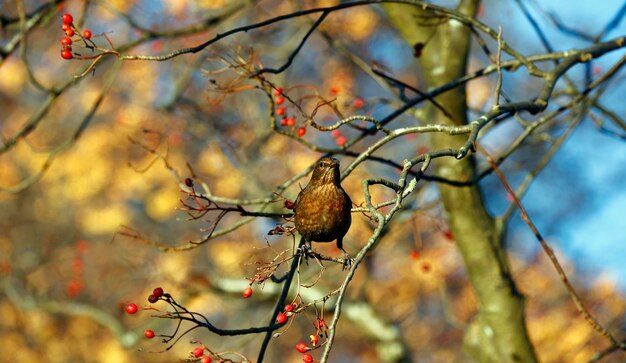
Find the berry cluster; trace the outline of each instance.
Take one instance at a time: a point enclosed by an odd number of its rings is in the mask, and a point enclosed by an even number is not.
[[[200,361],[202,363],[210,363],[212,362],[212,358],[210,356],[206,355],[204,355],[204,350],[206,350],[202,347],[195,347],[191,353],[195,358],[201,358]]]
[[[82,291],[85,286],[84,272],[85,270],[85,255],[88,250],[88,242],[83,240],[76,241],[75,249],[76,253],[72,261],[72,279],[67,283],[66,288],[67,295],[70,297],[75,297]]]
[[[308,346],[305,342],[301,342],[297,343],[295,347],[298,352],[302,353],[302,361],[306,363],[310,363],[314,362],[312,355],[307,352],[319,348],[319,340],[321,335],[325,335],[327,338],[327,326],[322,317],[317,317],[315,325],[316,329],[316,333],[309,336],[311,347]]]
[[[283,94],[283,88],[277,87],[274,92],[274,96],[276,96],[274,100],[275,104],[281,107],[277,107],[275,111],[276,115],[284,117],[281,120],[281,126],[292,127],[296,126],[296,120],[295,116],[288,117],[286,114],[286,109],[284,106],[280,106],[285,102],[284,92]],[[296,129],[296,134],[299,138],[306,134],[306,127],[300,127]]]
[[[155,303],[161,298],[165,295],[164,292],[164,290],[160,287],[158,287],[154,289],[152,294],[148,296],[148,301],[151,303]]]
[[[149,303],[155,303],[161,299],[166,299],[170,297],[170,295],[165,293],[161,286],[154,289],[152,294],[148,298]],[[137,313],[138,309],[137,305],[133,303],[129,303],[131,304],[126,305],[125,309],[127,313],[132,315]],[[144,335],[146,338],[151,339],[155,337],[155,334],[153,330],[148,329],[144,331]]]
[[[343,135],[339,129],[334,129],[336,130],[331,131],[331,135],[335,140],[335,141],[338,146],[342,146],[346,144],[347,140],[347,138]]]
[[[311,349],[304,342],[300,342],[296,344],[296,350],[301,353],[303,353],[302,357],[302,361],[306,363],[310,363],[313,362],[313,358],[311,354],[307,353],[307,351]]]
[[[62,17],[62,24],[61,28],[65,35],[61,40],[62,49],[61,52],[61,57],[64,59],[69,60],[74,58],[75,53],[73,53],[72,45],[74,41],[79,40],[77,37],[81,39],[86,43],[91,40],[92,34],[91,30],[87,29],[81,32],[74,26],[73,21],[73,16],[70,14],[64,14]]]
[[[152,304],[162,301],[168,304],[177,313],[165,313],[157,316],[182,321],[181,315],[189,316],[190,318],[184,319],[198,323],[197,327],[209,321],[200,313],[190,311],[176,302],[171,294],[166,292],[160,287],[156,287],[148,297],[148,302]],[[190,361],[204,363],[210,363],[217,358],[220,362],[225,361],[220,358],[220,353],[215,353],[205,346],[193,338],[191,344],[200,344],[189,352],[189,358],[185,361]],[[163,334],[157,336],[163,338],[162,343],[168,343],[174,341],[174,344],[184,335],[195,329],[193,328],[189,329],[177,338],[179,331],[178,327],[173,335]],[[133,315],[137,313],[139,309],[135,303],[130,303],[125,306],[125,311],[129,314]],[[147,339],[151,339],[158,335],[152,330],[146,329],[143,334]],[[144,310],[160,311],[161,310],[151,307],[145,307]],[[166,349],[172,348],[173,344]],[[197,319],[198,316],[201,320]]]

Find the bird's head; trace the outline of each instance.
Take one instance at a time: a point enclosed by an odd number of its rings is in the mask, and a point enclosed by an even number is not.
[[[339,161],[336,159],[331,157],[327,157],[320,160],[315,167],[309,184],[314,185],[318,185],[331,184],[340,185]]]

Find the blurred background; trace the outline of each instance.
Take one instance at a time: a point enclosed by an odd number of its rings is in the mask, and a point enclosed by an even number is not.
[[[226,38],[200,52],[161,62],[136,60],[116,63],[112,55],[76,81],[91,61],[61,59],[61,14],[71,13],[78,28],[92,30],[94,43],[104,48],[114,47],[123,54],[156,55],[196,45],[230,29],[308,7],[333,5],[338,1],[165,1],[129,0],[123,1],[0,1],[0,47],[15,50],[2,56],[0,67],[0,301],[0,362],[170,362],[188,358],[194,337],[215,351],[238,351],[255,359],[261,336],[222,338],[197,329],[165,353],[166,344],[143,338],[144,328],[164,335],[173,331],[176,322],[150,317],[152,310],[126,315],[123,307],[132,301],[143,308],[152,289],[160,285],[185,306],[208,317],[218,327],[233,329],[256,326],[270,317],[275,286],[254,286],[253,302],[240,296],[257,269],[256,261],[267,261],[294,243],[288,236],[266,236],[281,221],[258,218],[204,244],[188,244],[205,236],[210,221],[190,221],[181,209],[181,181],[188,176],[207,184],[215,195],[227,198],[262,198],[322,156],[296,138],[271,131],[267,96],[231,65],[253,61],[276,68],[286,60],[316,18],[295,18]],[[624,138],[599,130],[597,116],[585,118],[538,177],[521,202],[557,254],[585,304],[607,328],[623,337],[626,326],[626,250],[623,209],[626,204],[626,145]],[[463,330],[477,309],[473,294],[432,183],[421,182],[414,211],[401,215],[356,276],[349,290],[349,304],[366,301],[377,310],[372,319],[394,324],[418,362],[466,362],[461,346]],[[382,118],[399,105],[397,95],[366,71],[374,63],[408,84],[425,89],[414,50],[401,40],[378,6],[363,6],[331,14],[285,73],[267,77],[309,107],[318,101],[309,95],[336,97],[339,110],[345,115],[368,114]],[[514,278],[527,299],[527,320],[530,335],[542,362],[586,362],[608,344],[581,318],[529,228],[515,215],[509,224],[507,241]],[[520,1],[541,28],[556,52],[589,46],[593,41],[568,29],[594,36],[625,9],[619,1],[545,1]],[[489,0],[482,3],[477,19],[495,29],[501,24],[505,41],[524,56],[547,52],[518,3]],[[376,362],[380,342],[350,320],[350,312],[340,324],[332,362]],[[501,166],[513,185],[518,185],[550,146],[547,142],[564,127],[556,125],[535,137]],[[314,314],[305,313],[271,344],[267,362],[298,362],[302,357],[293,347],[313,333]],[[397,170],[384,164],[364,163],[342,183],[356,204],[363,203],[361,180],[373,177],[397,177]],[[494,75],[467,83],[472,120],[491,107],[496,79]],[[531,99],[541,83],[521,71],[506,75],[502,90],[512,99]],[[626,113],[624,71],[617,73],[603,97],[603,106],[622,119]],[[510,203],[498,177],[488,176],[480,182],[492,214],[502,214]],[[380,153],[400,160],[428,150],[427,137],[410,135],[403,144],[384,147]],[[314,130],[297,118],[295,126],[281,127],[289,132],[306,127],[302,140],[332,149],[340,143],[338,135]],[[372,224],[356,214],[345,242],[348,251],[357,251],[371,234]],[[310,300],[336,289],[341,267],[329,266],[320,282],[301,293]],[[489,131],[485,143],[493,153],[506,148],[519,131],[504,124]],[[590,63],[591,77],[603,73],[626,53],[620,49]],[[469,71],[486,67],[490,61],[474,42]],[[20,39],[19,7],[38,22]],[[281,194],[292,201],[307,180],[305,176]],[[619,20],[602,40],[625,35],[626,23]],[[567,75],[579,83],[589,74],[585,66],[576,66]],[[312,263],[302,274],[303,281],[314,281],[319,271]],[[243,220],[230,213],[218,226],[219,231]],[[335,123],[338,115],[321,108],[317,119]],[[414,117],[408,114],[395,121],[394,126],[413,125]],[[315,246],[326,254],[337,254],[334,244]],[[625,353],[612,354],[605,362],[626,361]],[[342,128],[342,137],[356,136],[356,130]],[[394,195],[382,192],[374,197],[381,202]],[[269,208],[283,213],[282,200]],[[58,94],[45,92],[37,85],[58,90]],[[455,1],[438,1],[443,6],[455,6]],[[344,166],[352,159],[341,156]]]

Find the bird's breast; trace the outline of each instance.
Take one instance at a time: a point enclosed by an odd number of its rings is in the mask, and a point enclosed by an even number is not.
[[[310,186],[302,190],[296,201],[294,208],[295,212],[295,224],[298,231],[304,238],[310,241],[321,242],[329,242],[344,236],[350,226],[351,222],[350,210],[351,208],[351,201],[343,189],[332,184],[327,184],[310,188]]]

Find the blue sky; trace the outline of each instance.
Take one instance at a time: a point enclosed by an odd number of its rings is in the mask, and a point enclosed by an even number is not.
[[[523,202],[544,235],[574,262],[576,279],[588,280],[579,274],[588,273],[590,277],[602,274],[613,277],[622,291],[626,291],[626,221],[624,210],[626,206],[626,141],[599,132],[588,117],[572,135],[548,166],[537,179]],[[588,42],[577,39],[556,29],[544,14],[535,11],[537,2],[546,10],[555,12],[566,25],[593,35],[603,28],[623,5],[622,1],[564,1],[552,0],[532,1],[524,0],[541,26],[552,45],[558,51],[589,46]],[[493,27],[503,24],[505,40],[509,39],[526,54],[543,52],[539,38],[514,2],[486,1],[485,5],[488,10],[483,21]],[[623,118],[626,117],[626,105],[624,101],[626,72],[622,70],[612,88],[603,98],[602,104]],[[531,241],[538,247],[532,235],[517,216],[510,226],[512,235],[524,234],[524,243]],[[604,70],[626,54],[626,51],[617,51],[594,62]],[[604,39],[609,39],[626,34],[626,20],[622,20]],[[582,67],[576,70],[575,77],[582,77]],[[513,246],[514,249],[528,249],[527,247]]]

